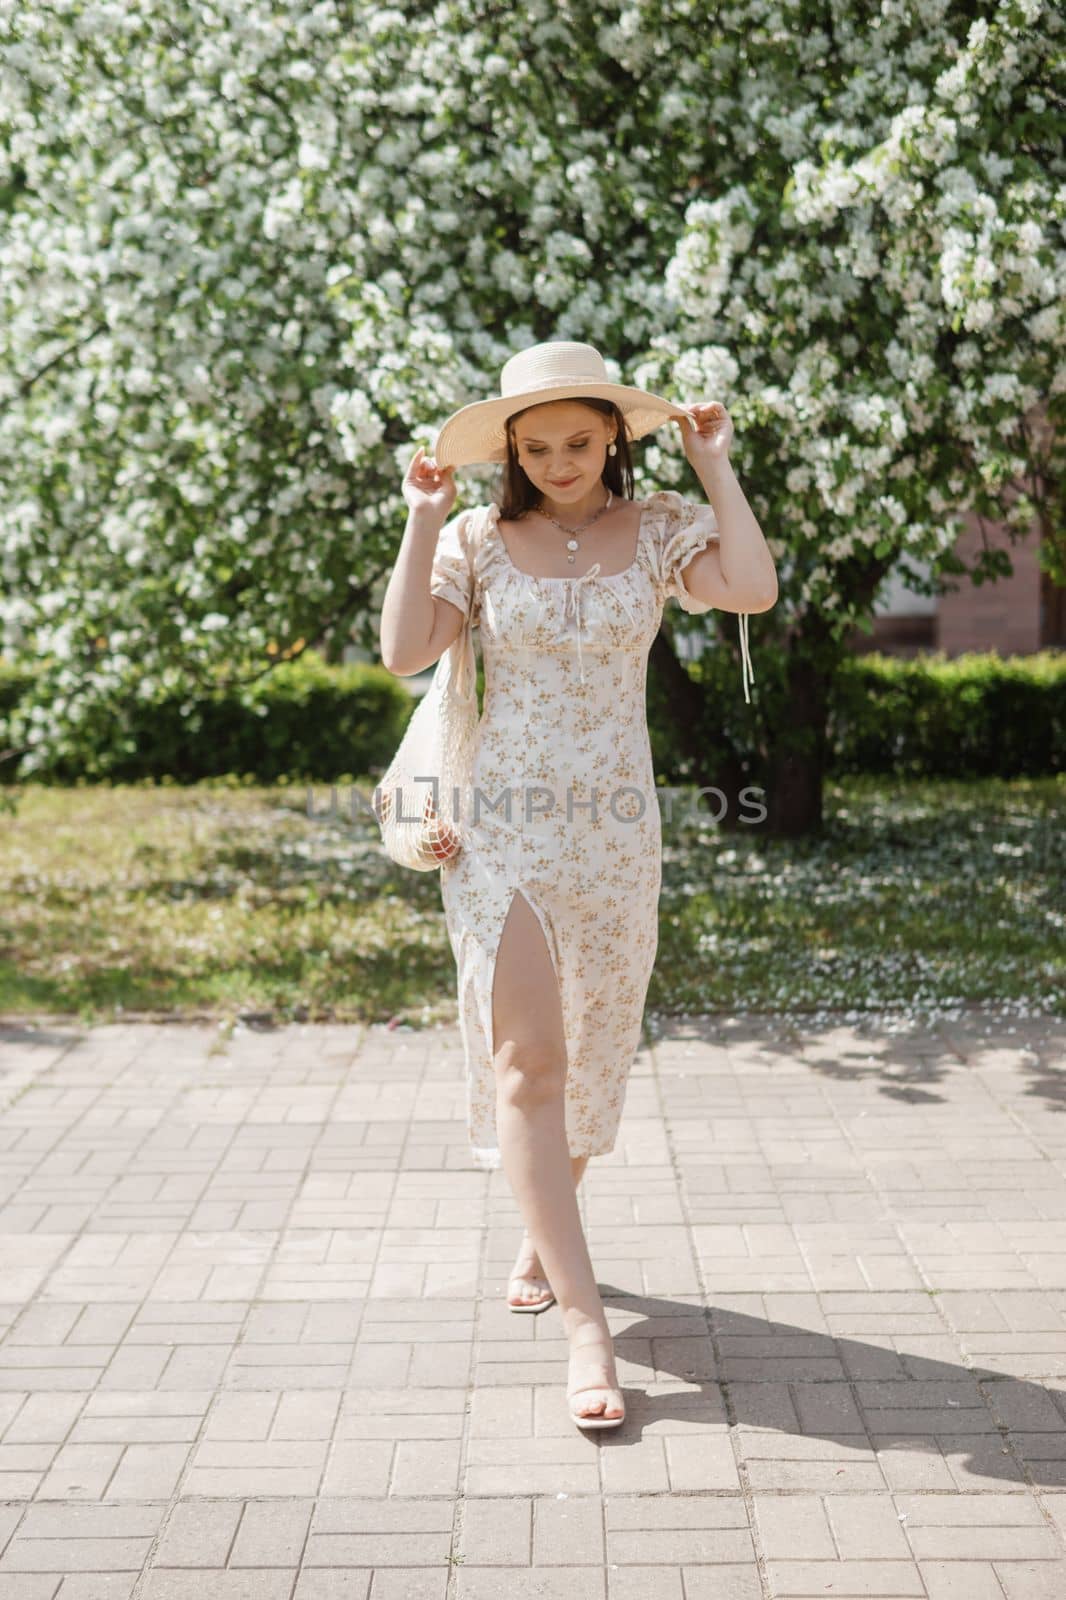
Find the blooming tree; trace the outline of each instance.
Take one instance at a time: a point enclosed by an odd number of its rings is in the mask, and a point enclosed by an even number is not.
[[[736,422],[735,464],[779,566],[781,600],[752,627],[773,826],[816,823],[824,688],[847,631],[869,615],[884,575],[898,568],[918,586],[960,566],[951,548],[970,508],[1022,531],[1043,517],[1045,563],[1066,580],[1061,516],[1066,170],[1057,137],[1064,17],[1044,0],[810,5],[733,0],[711,12],[689,0],[358,6],[336,0],[0,0],[0,212],[5,228],[0,270],[0,651],[49,664],[14,728],[27,774],[44,765],[93,706],[229,680],[248,684],[307,640],[375,639],[376,608],[404,521],[402,469],[452,409],[495,389],[499,367],[516,348],[546,337],[585,338],[603,350],[613,375],[684,399],[722,399]],[[638,450],[641,494],[660,486],[698,493],[674,429]],[[493,472],[459,474],[469,502],[485,497]],[[999,570],[991,552],[977,558],[977,577]]]

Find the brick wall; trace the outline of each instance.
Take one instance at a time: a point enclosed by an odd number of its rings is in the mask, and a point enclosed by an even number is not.
[[[943,596],[938,605],[936,623],[936,646],[952,656],[966,651],[994,649],[1002,655],[1033,652],[1041,648],[1041,574],[1038,563],[1039,536],[1035,525],[1026,539],[1012,546],[1006,534],[998,526],[985,524],[989,542],[1008,551],[1014,569],[1013,576],[977,587],[966,577],[952,580],[958,589]],[[978,517],[970,515],[955,550],[970,565],[983,544]]]

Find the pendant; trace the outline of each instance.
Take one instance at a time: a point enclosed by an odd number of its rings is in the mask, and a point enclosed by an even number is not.
[[[576,539],[571,538],[567,542],[567,547],[570,552],[575,551],[579,549],[579,545]],[[568,561],[571,565],[575,563],[575,554],[568,554]]]

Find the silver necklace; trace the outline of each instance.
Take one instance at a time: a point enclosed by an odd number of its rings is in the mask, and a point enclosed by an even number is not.
[[[600,517],[608,510],[613,502],[612,492],[608,489],[606,503],[596,512],[578,530],[565,527],[556,518],[541,510],[541,514],[567,535],[568,562],[574,565],[576,558],[575,552],[579,552],[580,546],[576,535],[585,531]]]

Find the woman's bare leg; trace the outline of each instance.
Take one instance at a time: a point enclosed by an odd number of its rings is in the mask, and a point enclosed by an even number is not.
[[[508,1302],[513,1305],[536,1303],[544,1299],[551,1291],[541,1263],[527,1229],[523,1233],[516,1260],[508,1285]],[[579,1187],[590,1157],[584,1155],[570,1158],[575,1189]]]
[[[610,1334],[582,1227],[565,1126],[566,1049],[557,983],[540,924],[524,896],[518,891],[513,898],[497,952],[493,998],[493,1023],[497,1093],[496,1120],[503,1167],[559,1307],[571,1348],[569,1387],[587,1389],[571,1403],[580,1415],[615,1417],[623,1414]]]

